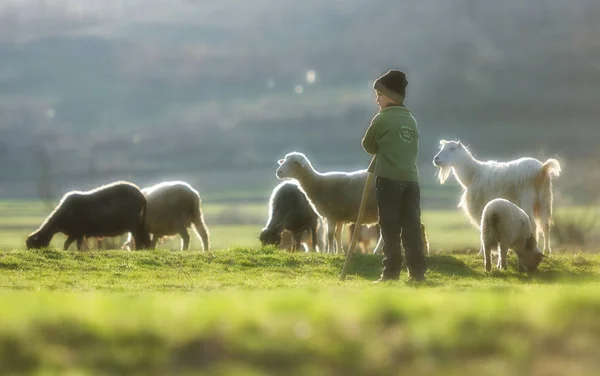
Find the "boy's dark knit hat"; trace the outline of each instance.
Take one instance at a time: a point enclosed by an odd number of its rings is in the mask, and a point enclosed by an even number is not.
[[[392,69],[377,79],[374,83],[373,88],[379,91],[391,99],[398,102],[403,103],[408,83],[405,72],[396,69]]]

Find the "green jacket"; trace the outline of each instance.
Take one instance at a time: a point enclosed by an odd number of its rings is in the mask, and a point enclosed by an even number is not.
[[[400,181],[418,181],[418,170],[416,161],[418,153],[419,134],[416,120],[406,106],[390,106],[381,110],[373,119],[362,141],[362,147],[368,153],[375,156],[368,167],[368,171],[378,176]]]

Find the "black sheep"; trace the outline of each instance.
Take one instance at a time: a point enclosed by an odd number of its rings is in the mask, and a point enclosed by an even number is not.
[[[29,235],[26,241],[27,249],[47,247],[56,233],[64,233],[68,237],[64,244],[65,251],[75,241],[77,241],[77,249],[81,250],[84,237],[106,237],[117,236],[129,232],[133,234],[137,249],[149,247],[150,238],[148,233],[145,229],[146,208],[147,204],[145,196],[137,186],[129,182],[120,181],[101,186],[89,191],[72,191],[65,194],[57,206],[36,231]]]
[[[259,238],[263,245],[279,245],[281,241],[281,235],[282,231],[286,230],[292,233],[293,239],[291,251],[296,251],[301,242],[302,235],[305,231],[309,231],[312,241],[312,246],[313,252],[316,248],[317,242],[317,230],[319,223],[319,217],[309,202],[305,194],[295,182],[287,181],[275,187],[271,195],[269,202],[269,218],[265,227],[263,228]]]

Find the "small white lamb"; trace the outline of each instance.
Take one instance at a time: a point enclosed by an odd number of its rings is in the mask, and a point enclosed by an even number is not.
[[[498,198],[490,201],[484,207],[481,220],[481,240],[484,256],[484,266],[486,271],[491,271],[491,249],[499,247],[497,269],[507,269],[507,252],[509,248],[515,252],[518,258],[519,264],[519,270],[522,271],[524,266],[528,271],[535,271],[545,255],[539,250],[531,224],[531,222],[526,212],[510,201],[502,198]]]

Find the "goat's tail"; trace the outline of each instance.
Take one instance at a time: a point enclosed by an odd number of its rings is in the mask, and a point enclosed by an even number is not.
[[[201,206],[201,201],[199,201],[197,205],[193,209],[193,221],[194,227],[196,234],[202,239],[203,247],[204,251],[210,251],[210,246],[209,231],[204,220],[204,218]]]
[[[557,177],[560,175],[561,169],[560,163],[556,159],[552,158],[543,163],[540,173],[544,179],[549,178],[553,176]]]

